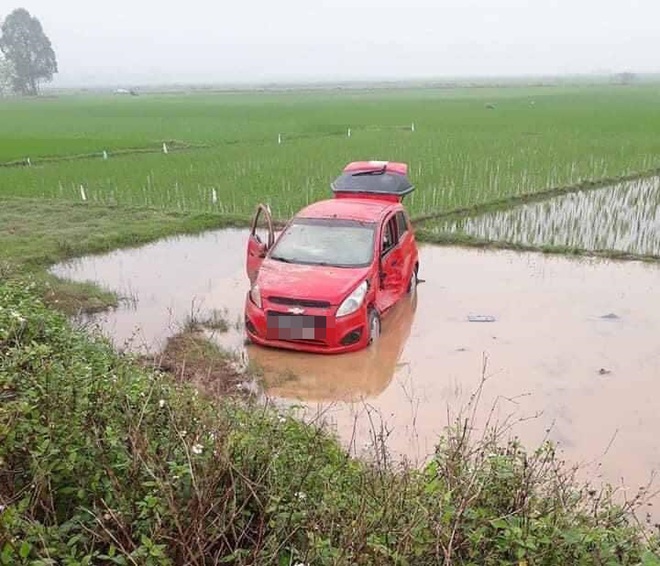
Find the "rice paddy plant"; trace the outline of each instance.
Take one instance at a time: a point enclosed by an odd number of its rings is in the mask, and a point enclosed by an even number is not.
[[[511,209],[489,213],[483,215],[438,223],[433,229],[437,232],[459,233],[489,241],[504,241],[527,246],[543,246],[564,247],[594,251],[615,251],[643,255],[660,256],[660,176],[621,183],[603,189],[573,193],[537,203],[522,205]]]
[[[509,88],[483,94],[434,90],[331,94],[248,94],[147,96],[134,98],[72,97],[41,101],[0,103],[0,162],[32,156],[31,167],[0,167],[0,194],[152,207],[169,210],[200,211],[250,215],[258,201],[268,202],[276,216],[285,219],[307,203],[330,195],[329,184],[347,162],[359,159],[384,159],[408,161],[417,190],[406,202],[414,215],[441,212],[585,181],[645,171],[660,166],[658,86],[630,88],[556,89]],[[181,152],[113,156],[113,149],[153,146],[166,139],[210,147]],[[39,156],[97,151],[100,157],[71,161],[39,162]],[[497,103],[494,111],[484,108],[485,97]],[[103,159],[100,152],[108,149],[109,159]]]

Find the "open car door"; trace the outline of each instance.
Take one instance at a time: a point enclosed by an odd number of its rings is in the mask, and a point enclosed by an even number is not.
[[[404,260],[403,251],[399,237],[396,215],[393,214],[387,219],[382,227],[382,231],[379,264],[379,286],[376,296],[376,305],[381,312],[386,311],[398,301],[403,291],[403,274]]]
[[[255,280],[263,259],[268,251],[274,244],[274,231],[271,214],[269,207],[263,204],[259,204],[253,219],[251,230],[248,240],[247,248],[246,267],[247,274],[251,284],[253,284]],[[261,226],[265,223],[265,227]]]

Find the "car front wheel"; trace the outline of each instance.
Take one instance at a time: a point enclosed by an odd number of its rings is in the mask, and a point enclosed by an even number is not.
[[[380,318],[376,310],[373,308],[369,310],[368,317],[368,345],[371,345],[378,340],[381,332],[381,323]]]

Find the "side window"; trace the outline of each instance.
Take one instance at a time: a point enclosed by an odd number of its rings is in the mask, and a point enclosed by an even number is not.
[[[408,228],[407,220],[404,212],[399,210],[396,214],[399,239],[404,235]]]
[[[387,222],[385,226],[383,231],[383,235],[381,251],[381,255],[384,255],[398,243],[397,232],[397,221],[396,216],[392,216]]]

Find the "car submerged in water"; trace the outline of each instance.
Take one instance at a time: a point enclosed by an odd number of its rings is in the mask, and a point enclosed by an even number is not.
[[[381,329],[381,320],[394,305],[404,297],[415,292],[419,267],[418,249],[409,216],[402,202],[404,197],[415,190],[407,175],[408,166],[404,163],[376,161],[361,161],[348,164],[332,184],[333,198],[310,204],[295,215],[276,238],[269,209],[262,204],[258,206],[248,240],[246,267],[250,284],[245,303],[245,330],[249,340],[259,345],[318,353],[333,354],[361,350],[378,339]],[[261,216],[269,227],[265,243],[256,232]]]

